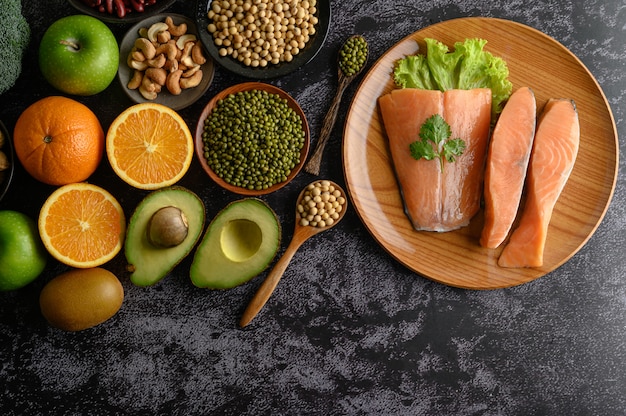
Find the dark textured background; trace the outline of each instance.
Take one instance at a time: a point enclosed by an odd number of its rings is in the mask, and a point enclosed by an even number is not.
[[[193,288],[188,278],[189,258],[154,288],[138,288],[121,278],[127,294],[121,312],[106,323],[79,333],[67,333],[47,327],[38,310],[38,294],[45,282],[66,268],[51,261],[42,278],[20,291],[0,294],[0,415],[90,414],[257,415],[343,414],[410,415],[626,415],[626,261],[624,257],[626,218],[623,161],[614,200],[597,232],[577,255],[556,271],[531,283],[509,289],[490,291],[459,290],[431,282],[399,265],[375,243],[352,210],[339,226],[310,240],[299,250],[270,301],[248,329],[238,329],[237,322],[264,275],[236,289],[219,292]],[[621,137],[626,134],[625,106],[626,84],[626,5],[624,1],[596,0],[575,3],[553,0],[526,1],[448,1],[334,0],[331,29],[325,47],[313,62],[296,73],[271,82],[292,94],[306,111],[315,140],[336,84],[335,54],[343,40],[357,32],[369,39],[371,63],[405,36],[432,23],[463,16],[491,16],[514,20],[541,30],[561,42],[582,60],[602,87],[611,106]],[[36,62],[36,47],[45,28],[58,18],[75,12],[65,1],[22,1],[34,35],[24,71],[16,87],[0,97],[0,117],[11,131],[18,116],[29,103],[56,92],[41,79]],[[33,181],[18,166],[15,183],[0,208],[19,209],[36,217],[41,204],[52,189]],[[294,198],[313,177],[304,173],[282,191],[263,198],[276,210],[283,222],[283,251],[292,236]],[[221,191],[203,175],[196,161],[181,183],[197,192],[205,200],[208,218],[237,196]],[[340,154],[341,129],[356,84],[348,88],[320,175],[343,184]],[[80,100],[94,109],[106,129],[115,116],[130,104],[117,82],[103,93]],[[113,191],[129,214],[145,193],[129,190],[104,162],[91,181]],[[205,99],[180,112],[193,130],[205,102],[221,89],[244,80],[218,69]],[[179,1],[170,11],[192,14],[193,2]],[[105,266],[122,277],[123,262],[120,256]],[[120,40],[126,27],[112,27]]]

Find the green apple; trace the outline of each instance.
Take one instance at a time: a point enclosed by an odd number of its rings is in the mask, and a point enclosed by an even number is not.
[[[54,22],[45,32],[40,43],[39,56],[39,66],[44,77],[52,86],[61,91],[70,94],[84,96],[95,95],[108,87],[116,75],[119,64],[119,48],[115,36],[105,23],[94,17],[83,15],[74,15],[62,18]]]
[[[0,210],[0,291],[8,291],[18,289],[25,286],[33,281],[41,274],[45,267],[47,259],[47,252],[41,240],[36,223],[27,215],[16,211],[8,210]]]

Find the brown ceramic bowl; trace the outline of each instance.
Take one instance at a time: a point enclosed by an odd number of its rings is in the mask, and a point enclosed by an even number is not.
[[[299,173],[306,161],[310,145],[310,133],[308,123],[305,114],[297,102],[288,94],[279,88],[269,84],[257,82],[247,82],[232,86],[223,90],[212,98],[205,107],[200,116],[197,125],[195,135],[195,152],[202,167],[212,180],[225,189],[237,194],[251,196],[257,196],[271,193],[285,186]],[[218,101],[232,94],[244,91],[256,90],[265,90],[269,93],[275,94],[287,100],[289,107],[293,109],[302,120],[305,137],[304,145],[301,150],[300,162],[294,168],[287,177],[285,181],[277,183],[266,189],[260,190],[252,190],[242,187],[233,185],[226,182],[215,173],[208,164],[204,156],[204,145],[203,141],[204,123],[206,119],[216,105]]]

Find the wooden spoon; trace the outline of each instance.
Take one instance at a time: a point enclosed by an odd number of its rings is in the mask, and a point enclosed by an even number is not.
[[[315,175],[319,174],[321,162],[324,150],[335,123],[344,91],[353,80],[362,72],[366,65],[369,52],[369,48],[367,48],[367,54],[366,59],[358,71],[350,77],[346,75],[338,64],[338,87],[335,95],[328,112],[323,120],[322,127],[316,146],[313,153],[305,167],[305,171]],[[362,37],[361,35],[352,35],[346,42],[350,39]],[[338,62],[341,59],[340,54],[337,58]]]
[[[343,218],[347,209],[347,197],[345,191],[339,186],[331,181],[327,181],[340,191],[345,201],[337,219],[330,225],[319,227],[308,225],[301,225],[300,220],[301,217],[298,211],[298,205],[304,196],[308,186],[303,189],[298,197],[296,207],[296,220],[294,232],[292,239],[282,256],[268,275],[248,305],[240,321],[240,327],[244,327],[250,323],[266,303],[273,292],[288,266],[295,253],[304,242],[315,235],[331,228],[340,222]],[[316,180],[313,184],[320,182]]]

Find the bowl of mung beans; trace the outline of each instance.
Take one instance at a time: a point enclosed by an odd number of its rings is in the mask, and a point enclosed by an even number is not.
[[[306,161],[310,145],[310,133],[305,114],[295,99],[281,89],[272,85],[260,82],[247,82],[234,85],[221,91],[210,100],[201,113],[195,132],[195,151],[202,168],[215,183],[227,190],[240,195],[257,196],[271,193],[287,185],[300,171]]]
[[[265,1],[213,0],[201,0],[197,2],[196,21],[200,38],[214,61],[227,70],[242,76],[259,80],[276,78],[291,73],[311,61],[323,46],[329,31],[331,16],[330,0],[269,0]]]

